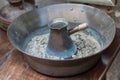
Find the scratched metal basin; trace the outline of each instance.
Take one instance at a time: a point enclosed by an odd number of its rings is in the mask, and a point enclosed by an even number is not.
[[[90,6],[79,4],[55,4],[57,5],[53,5],[38,9],[34,10],[33,10],[22,15],[13,21],[9,28],[8,29],[7,34],[9,39],[14,46],[14,47],[20,51],[24,54],[25,59],[32,68],[37,71],[44,74],[52,76],[70,76],[87,71],[88,70],[96,64],[102,53],[106,48],[110,45],[114,38],[116,29],[115,28],[115,24],[112,18],[105,13],[101,11],[100,10]],[[36,57],[25,52],[23,47],[25,39],[33,32],[39,29],[40,29],[44,28],[41,26],[47,25],[49,22],[50,21],[55,18],[61,18],[59,17],[65,18],[67,21],[75,23],[84,23],[84,22],[88,23],[89,27],[92,28],[98,32],[101,36],[103,43],[102,49],[97,53],[83,58],[74,59],[56,60],[47,59],[43,58]],[[78,20],[73,20],[76,19]]]

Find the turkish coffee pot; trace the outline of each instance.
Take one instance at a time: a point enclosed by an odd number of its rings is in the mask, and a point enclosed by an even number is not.
[[[0,9],[0,28],[1,28],[6,31],[11,22],[16,18],[24,13],[29,11],[33,9],[34,7],[30,4],[23,1],[25,0],[8,0],[9,4],[6,5]]]
[[[48,27],[50,28],[50,34],[48,44],[46,50],[46,51],[49,55],[56,56],[60,58],[69,58],[73,56],[71,55],[75,55],[77,51],[77,49],[76,45],[75,45],[70,37],[70,35],[81,30],[88,28],[88,27],[87,23],[80,24],[80,25],[72,29],[68,30],[67,29],[67,28],[69,24],[64,18],[57,18],[53,20],[52,21]]]

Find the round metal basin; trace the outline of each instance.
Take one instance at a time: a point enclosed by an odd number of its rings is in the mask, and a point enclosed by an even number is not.
[[[100,57],[102,52],[110,45],[114,38],[115,34],[115,24],[112,18],[105,13],[101,11],[100,10],[90,6],[79,4],[55,4],[57,5],[53,5],[38,9],[34,10],[33,10],[22,15],[13,21],[11,25],[9,27],[7,31],[8,37],[11,42],[14,46],[16,48],[24,54],[25,59],[32,68],[41,73],[52,76],[70,76],[87,71],[88,70],[95,65]],[[66,19],[68,22],[77,23],[88,23],[89,27],[90,28],[91,28],[98,32],[101,36],[102,37],[100,37],[103,43],[102,49],[97,53],[83,58],[74,59],[56,60],[49,59],[36,57],[25,52],[24,48],[23,47],[25,39],[33,32],[39,29],[40,29],[44,28],[43,26],[47,25],[50,21],[56,18],[61,18],[61,17]],[[43,30],[40,31],[44,31],[44,29]]]

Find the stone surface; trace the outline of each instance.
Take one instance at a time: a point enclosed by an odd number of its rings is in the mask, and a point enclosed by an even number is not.
[[[120,70],[119,72],[120,68],[120,60],[119,62],[120,58],[120,51],[113,63],[107,74],[107,80],[120,80]]]
[[[63,3],[67,2],[67,0],[35,0],[35,5],[38,7],[42,7],[47,6],[52,4],[56,4]]]
[[[0,0],[0,8],[5,5],[9,3],[5,0]]]

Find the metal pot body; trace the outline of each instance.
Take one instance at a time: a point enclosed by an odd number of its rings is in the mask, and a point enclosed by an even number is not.
[[[97,54],[99,55],[96,55],[82,59],[70,60],[56,61],[58,60],[46,60],[33,57],[32,57],[28,55],[24,55],[25,59],[30,66],[35,70],[43,74],[51,76],[56,76],[58,77],[63,76],[61,77],[66,76],[73,76],[80,73],[84,72],[90,69],[91,68],[97,63],[98,59],[100,59],[100,55],[102,54]]]
[[[14,20],[8,29],[7,33],[9,38],[11,42],[17,49],[23,53],[24,53],[25,59],[29,64],[32,68],[41,73],[52,76],[69,76],[84,72],[94,66],[98,59],[99,59],[102,52],[103,51],[110,45],[114,38],[116,29],[115,26],[113,19],[105,13],[93,7],[80,4],[55,4],[57,5],[53,5],[38,9],[31,11],[26,13]],[[103,46],[101,50],[97,53],[83,58],[62,60],[53,60],[49,59],[41,58],[36,57],[25,52],[23,47],[25,39],[33,32],[39,29],[45,28],[40,26],[44,26],[47,24],[52,20],[56,18],[65,18],[68,22],[79,23],[88,23],[89,27],[92,28],[98,32],[103,40]],[[44,31],[44,29],[43,30],[40,31]]]
[[[9,2],[10,3],[6,5],[0,9],[0,28],[4,29],[2,30],[7,30],[7,29],[10,24],[14,19],[28,11],[32,10],[34,8],[31,4],[24,2],[23,4],[23,0],[15,0],[17,1],[12,0],[8,0]]]

